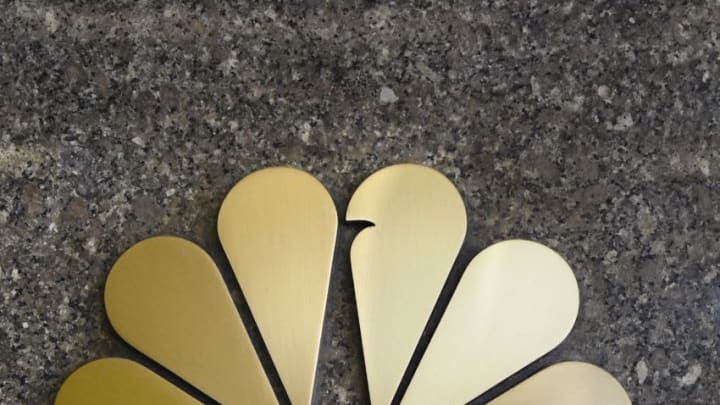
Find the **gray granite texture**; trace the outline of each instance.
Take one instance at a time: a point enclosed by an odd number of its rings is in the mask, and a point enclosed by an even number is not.
[[[544,366],[564,359],[598,363],[618,378],[636,404],[712,404],[720,397],[720,127],[720,4],[716,1],[484,1],[270,3],[113,1],[85,2],[3,1],[0,20],[0,404],[48,404],[65,377],[84,362],[106,356],[132,357],[178,382],[123,342],[108,325],[102,304],[103,282],[114,259],[133,243],[156,234],[178,234],[203,245],[218,262],[245,319],[249,313],[219,245],[215,225],[219,203],[233,184],[253,170],[274,165],[294,165],[315,174],[328,188],[342,213],[354,188],[373,171],[396,162],[419,162],[440,170],[456,184],[467,203],[469,232],[451,281],[476,252],[498,240],[521,237],[543,242],[563,254],[577,273],[582,301],[576,328],[562,345],[487,397]],[[347,252],[358,227],[341,224],[316,390],[316,403],[368,403]]]

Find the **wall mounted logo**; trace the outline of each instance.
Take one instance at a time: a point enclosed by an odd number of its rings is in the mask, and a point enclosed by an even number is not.
[[[457,190],[443,175],[427,167],[405,164],[381,169],[362,183],[350,201],[345,218],[373,223],[357,235],[351,249],[351,262],[371,401],[375,404],[390,404],[467,232],[465,207]],[[278,373],[293,405],[311,403],[337,228],[337,211],[326,189],[308,173],[292,168],[271,168],[255,172],[239,182],[224,199],[218,218],[218,235]],[[554,251],[533,241],[509,240],[490,246],[475,257],[467,267],[408,386],[401,404],[460,404],[468,402],[556,347],[570,333],[579,309],[578,285],[568,264]],[[225,404],[274,404],[278,402],[213,259],[197,245],[177,237],[161,236],[141,241],[122,254],[109,273],[105,289],[106,312],[114,330],[132,346],[218,402]],[[145,367],[128,359],[110,358],[93,361],[79,368],[64,382],[57,395],[55,405],[110,404],[196,404],[200,402]],[[585,363],[569,362],[547,367],[490,402],[494,405],[528,404],[553,405],[630,405],[630,400],[618,382],[601,368]]]

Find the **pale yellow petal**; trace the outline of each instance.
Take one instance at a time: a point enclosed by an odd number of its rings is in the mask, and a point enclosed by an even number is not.
[[[361,231],[351,246],[351,263],[371,402],[377,404],[387,404],[391,401],[463,241],[466,229],[466,213],[461,197],[451,182],[439,172],[423,166],[408,164],[401,164],[382,169],[365,180],[354,193],[347,209],[347,219],[370,221],[373,225]]]
[[[587,363],[575,362],[566,362],[557,364],[540,371],[489,403],[488,405],[631,405],[631,402],[624,389],[614,377],[598,367]]]
[[[422,358],[403,400],[405,405],[428,404],[461,404],[466,403],[554,348],[568,335],[576,318],[579,304],[578,287],[572,271],[566,262],[554,251],[538,243],[521,240],[510,240],[493,245],[476,256],[468,266]]]

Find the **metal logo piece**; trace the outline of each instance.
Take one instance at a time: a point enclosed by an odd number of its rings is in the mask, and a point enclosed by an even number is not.
[[[243,401],[259,404],[276,404],[275,397],[248,335],[219,272],[211,258],[198,246],[183,239],[165,236],[147,239],[133,246],[121,256],[110,271],[105,288],[105,303],[108,317],[113,327],[123,339],[143,353],[221,403],[239,403]]]
[[[351,248],[351,262],[371,403],[391,403],[467,232],[465,207],[457,190],[443,174],[421,165],[403,164],[382,169],[365,180],[351,198],[345,218],[372,223],[358,234]],[[255,172],[239,182],[224,199],[218,218],[218,235],[278,374],[292,404],[311,404],[338,222],[336,208],[326,189],[309,174],[293,168],[271,168]],[[537,242],[510,240],[494,244],[477,255],[467,267],[408,386],[401,404],[465,404],[557,346],[570,333],[579,309],[578,285],[570,267],[559,254]],[[152,360],[221,404],[277,404],[277,399],[215,263],[199,246],[178,237],[164,236],[143,240],[126,251],[111,268],[105,288],[106,311],[113,327],[122,338]],[[67,378],[56,396],[55,405],[126,404],[199,404],[198,400],[141,364],[126,359],[108,358],[87,363]],[[585,363],[568,362],[547,367],[491,401],[489,405],[630,405],[630,399],[617,381],[602,369]]]
[[[373,225],[360,232],[351,246],[351,262],[364,356],[371,402],[381,404],[390,403],[455,259],[466,233],[466,211],[459,193],[447,178],[433,169],[411,164],[390,166],[375,173],[362,183],[352,197],[347,210],[346,219],[370,221]]]
[[[630,400],[622,387],[615,378],[600,368],[591,364],[579,362],[563,362],[551,366],[537,373],[519,384],[488,404],[489,405],[594,405],[631,405]]]
[[[91,362],[81,367],[68,377],[57,394],[55,404],[60,405],[88,405],[92,404],[113,405],[200,405],[201,403],[148,369],[133,361],[117,358],[106,358]]]
[[[521,240],[509,240],[490,246],[475,257],[468,266],[450,301],[419,365],[404,398],[403,404],[446,403],[466,403],[548,352],[563,341],[572,328],[578,312],[579,302],[577,282],[569,266],[557,253],[538,243]]]
[[[253,173],[238,183],[223,201],[218,220],[218,231],[221,242],[290,399],[294,404],[310,404],[320,343],[338,222],[337,211],[329,194],[322,184],[305,172],[290,168],[270,168]]]

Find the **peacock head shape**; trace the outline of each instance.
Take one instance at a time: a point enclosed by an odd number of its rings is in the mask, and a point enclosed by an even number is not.
[[[346,220],[371,223],[353,241],[350,256],[370,399],[373,404],[462,404],[472,400],[553,349],[570,333],[579,310],[579,289],[571,268],[557,252],[534,241],[506,240],[487,247],[469,263],[455,289],[403,395],[395,395],[466,235],[466,210],[459,192],[445,176],[429,167],[403,163],[377,171],[358,187],[347,207]],[[283,166],[256,171],[235,184],[221,205],[217,226],[220,241],[246,299],[273,364],[292,404],[311,404],[339,217],[331,197],[321,183],[304,171]],[[220,404],[278,404],[277,398],[215,262],[200,246],[175,236],[157,236],[136,243],[118,258],[107,276],[104,295],[107,316],[120,337],[149,358]],[[202,401],[135,361],[107,357],[83,365],[67,378],[56,395],[55,405],[116,404],[198,404]],[[563,362],[543,369],[492,400],[491,405],[531,404],[546,405],[627,405],[631,402],[620,384],[600,367],[580,362]]]

